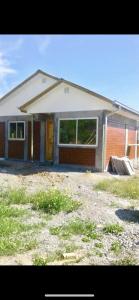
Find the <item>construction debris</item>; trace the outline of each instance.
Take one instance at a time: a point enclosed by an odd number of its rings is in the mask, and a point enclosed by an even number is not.
[[[129,159],[128,157],[124,157],[120,158],[116,156],[112,156],[111,159],[111,164],[112,170],[113,172],[118,174],[119,175],[134,175],[135,173],[132,163]]]

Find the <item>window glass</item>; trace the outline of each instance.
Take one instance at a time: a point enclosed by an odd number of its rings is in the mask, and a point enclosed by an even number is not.
[[[80,144],[91,145],[95,145],[96,143],[96,119],[85,119],[81,120],[82,119],[78,120],[78,128],[77,143]]]
[[[16,123],[10,123],[9,128],[9,136],[11,139],[15,139],[16,137]]]
[[[62,144],[75,144],[76,142],[76,120],[60,120],[60,126],[59,139],[59,143]]]
[[[15,122],[17,121],[9,123],[9,135],[8,135],[10,139],[24,139],[24,122]]]
[[[17,139],[24,139],[24,123],[17,123]]]

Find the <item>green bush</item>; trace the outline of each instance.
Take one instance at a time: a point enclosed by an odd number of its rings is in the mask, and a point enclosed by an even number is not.
[[[76,210],[80,205],[79,201],[76,201],[66,194],[65,194],[58,190],[49,190],[48,192],[42,191],[37,193],[32,196],[31,201],[33,205],[33,209],[39,210],[43,210],[45,212],[51,214],[55,214],[61,211],[64,211],[68,213],[74,211],[72,210]]]

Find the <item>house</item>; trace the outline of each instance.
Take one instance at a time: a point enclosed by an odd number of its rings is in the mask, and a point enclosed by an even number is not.
[[[138,141],[138,130],[139,112],[124,105],[119,102],[113,101],[105,97],[87,89],[64,79],[55,77],[39,70],[5,95],[0,100],[0,158],[4,159],[29,161],[52,162],[55,164],[69,164],[95,168],[101,171],[107,170],[111,155],[123,156],[128,155],[130,159],[135,159],[138,154],[138,149],[136,145]]]

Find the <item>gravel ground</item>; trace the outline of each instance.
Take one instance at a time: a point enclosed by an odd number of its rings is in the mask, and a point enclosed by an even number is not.
[[[31,168],[27,167],[15,169],[11,167],[0,167],[0,189],[5,189],[8,187],[25,187],[27,191],[32,193],[39,190],[47,190],[50,188],[58,188],[67,192],[75,199],[79,199],[82,204],[77,210],[68,214],[62,212],[45,221],[48,223],[43,227],[41,232],[37,237],[40,246],[36,249],[22,254],[18,254],[15,256],[0,257],[0,264],[16,264],[22,264],[27,265],[32,264],[32,258],[36,253],[40,256],[47,255],[51,252],[60,249],[69,243],[74,244],[80,248],[73,253],[78,257],[69,264],[109,265],[118,260],[130,255],[131,257],[136,259],[136,264],[139,264],[139,218],[137,215],[137,210],[139,210],[139,203],[134,200],[135,209],[130,209],[134,201],[119,198],[107,193],[94,190],[94,185],[100,180],[107,178],[110,180],[115,177],[127,179],[127,177],[114,176],[107,173],[93,173],[80,170],[49,167],[42,167],[34,166]],[[103,226],[108,223],[118,223],[124,227],[124,232],[117,236],[113,234],[102,234],[101,240],[91,240],[91,242],[82,242],[82,236],[72,236],[70,240],[61,241],[58,236],[51,235],[48,227],[61,225],[77,217],[89,220],[97,224],[97,231],[102,233]],[[42,214],[31,210],[31,206],[27,204],[26,208],[33,212],[30,218],[23,221],[27,223],[39,223],[45,218]],[[110,250],[111,244],[116,241],[119,241],[122,246],[122,251],[117,255]],[[104,248],[98,249],[95,246],[95,242],[101,242]],[[68,260],[63,260],[62,264],[68,264]],[[62,262],[56,262],[55,260],[54,264],[59,264]]]

